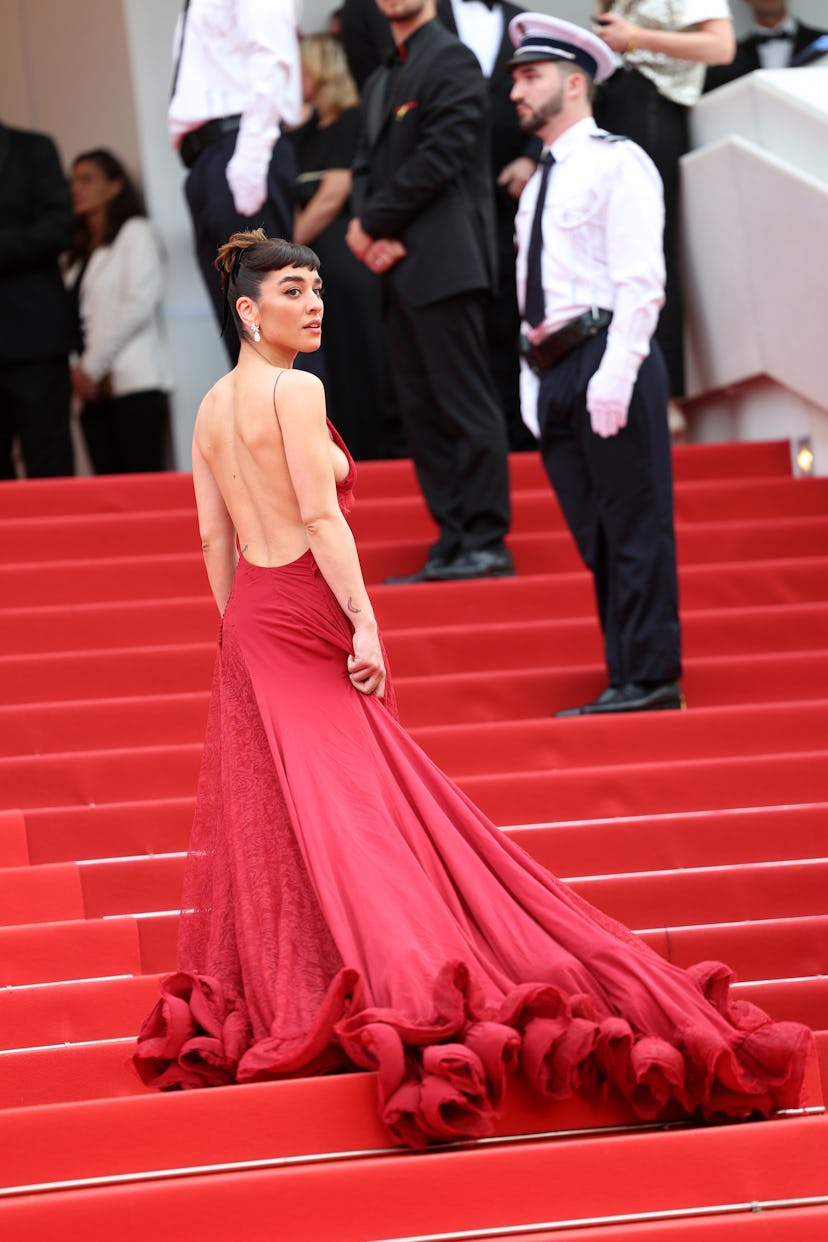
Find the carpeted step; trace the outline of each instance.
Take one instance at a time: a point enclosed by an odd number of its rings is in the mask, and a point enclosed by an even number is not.
[[[820,856],[825,850],[828,803],[746,807],[719,810],[714,814],[704,811],[633,817],[593,818],[567,823],[539,823],[507,828],[513,840],[555,874],[574,876],[591,874],[598,860],[602,869],[619,874],[638,871],[776,861]],[[34,846],[36,838],[34,824],[28,828]],[[169,828],[171,839],[179,840]]]
[[[617,1137],[522,1143],[432,1153],[426,1158],[402,1154],[370,1157],[355,1161],[321,1161],[206,1176],[196,1176],[10,1198],[3,1204],[0,1222],[12,1236],[79,1238],[117,1236],[125,1242],[142,1242],[148,1236],[190,1236],[205,1239],[266,1238],[261,1223],[277,1220],[283,1242],[347,1242],[452,1235],[474,1237],[474,1230],[491,1230],[493,1220],[513,1234],[547,1222],[575,1224],[640,1213],[680,1214],[698,1210],[713,1214],[724,1205],[745,1205],[819,1198],[826,1188],[822,1118],[801,1117],[762,1124],[677,1130],[666,1134],[643,1131]],[[645,1168],[648,1176],[630,1175]]]
[[[394,678],[402,721],[409,729],[441,723],[507,720],[548,716],[558,710],[591,701],[606,687],[606,673],[599,664],[568,669],[544,667],[513,671],[507,678],[496,670],[459,674],[443,674],[426,678]],[[690,709],[734,704],[750,705],[791,701],[821,700],[828,697],[828,662],[825,650],[762,654],[742,658],[716,657],[686,661],[682,681]],[[590,727],[595,721],[580,721]]]
[[[0,1050],[22,1049],[134,1037],[144,1019],[158,999],[160,974],[137,974],[88,979],[62,980],[46,984],[0,988]]]
[[[641,763],[552,772],[513,772],[507,775],[456,775],[457,782],[493,822],[536,822],[554,815],[556,819],[585,819],[590,813],[601,818],[717,808],[738,805],[765,805],[828,801],[828,750],[805,753],[685,761]]]
[[[658,758],[661,763],[733,755],[803,753],[819,747],[819,738],[828,742],[828,698],[809,702],[757,705],[748,715],[741,706],[706,708],[689,711],[632,713],[619,724],[618,717],[534,719],[423,727],[412,730],[414,738],[440,767],[451,774],[461,772],[467,776],[508,771],[558,771],[584,767],[624,765]]]
[[[139,799],[125,803],[89,806],[31,808],[24,816],[19,812],[25,838],[25,856],[21,856],[18,823],[12,818],[6,820],[0,812],[0,834],[5,828],[12,838],[8,851],[10,858],[8,865],[36,864],[99,858],[174,852],[186,849],[193,820],[194,792],[186,797],[156,800]]]

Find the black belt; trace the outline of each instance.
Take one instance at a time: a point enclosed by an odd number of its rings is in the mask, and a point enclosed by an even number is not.
[[[241,116],[236,115],[213,119],[198,128],[185,134],[179,147],[179,153],[183,163],[188,169],[192,168],[202,151],[225,136],[237,132],[240,126]]]
[[[596,308],[584,312],[536,344],[531,344],[525,335],[521,335],[520,351],[532,370],[538,373],[553,366],[564,356],[594,336],[609,325],[613,317],[613,311],[601,308]]]

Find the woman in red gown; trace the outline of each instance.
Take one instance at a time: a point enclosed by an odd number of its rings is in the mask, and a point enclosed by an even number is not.
[[[192,468],[208,580],[223,619],[183,897],[178,972],[162,981],[162,997],[143,1025],[133,1061],[144,1082],[164,1090],[357,1069],[377,1070],[381,1115],[397,1141],[413,1144],[488,1134],[509,1073],[520,1073],[551,1100],[579,1091],[621,1091],[641,1117],[747,1118],[798,1105],[813,1034],[798,1023],[776,1023],[754,1006],[729,998],[729,969],[709,961],[688,972],[669,964],[620,925],[596,911],[510,842],[418,748],[397,721],[381,643],[346,516],[356,467],[326,415],[323,388],[314,375],[290,369],[296,353],[318,348],[323,313],[317,257],[306,248],[267,238],[259,231],[234,235],[217,259],[242,343],[238,365],[209,391],[197,415]]]

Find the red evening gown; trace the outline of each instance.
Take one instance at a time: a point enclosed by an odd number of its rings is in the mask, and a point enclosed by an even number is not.
[[[800,1024],[772,1021],[762,1010],[729,997],[730,970],[708,961],[687,972],[669,964],[619,924],[598,912],[519,849],[429,760],[397,722],[390,692],[384,702],[354,690],[345,671],[352,629],[308,551],[289,565],[264,568],[240,560],[222,624],[183,898],[178,972],[163,980],[161,998],[142,1027],[133,1061],[144,1082],[162,1089],[187,1088],[359,1069],[376,1070],[382,1119],[399,1142],[411,1144],[487,1135],[510,1072],[522,1074],[545,1097],[620,1090],[641,1117],[746,1118],[798,1106],[813,1034]],[[338,491],[344,512],[351,506],[354,462]]]

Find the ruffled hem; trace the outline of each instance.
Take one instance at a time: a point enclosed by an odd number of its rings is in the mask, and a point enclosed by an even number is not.
[[[183,971],[162,980],[162,996],[142,1027],[134,1057],[135,1068],[145,1084],[165,1090],[270,1080],[352,1069],[377,1071],[380,1117],[398,1143],[422,1149],[430,1143],[491,1136],[509,1074],[521,1074],[541,1097],[560,1101],[579,1091],[600,1100],[616,1089],[642,1120],[689,1118],[707,1121],[745,1120],[800,1106],[804,1075],[814,1039],[810,1029],[792,1022],[774,1022],[756,1006],[730,998],[731,972],[722,963],[706,962],[687,972],[714,1009],[734,1028],[729,1039],[713,1023],[688,1025],[673,1044],[658,1035],[636,1032],[622,1017],[601,1015],[589,997],[570,997],[548,984],[517,985],[496,1009],[485,1004],[463,963],[447,963],[433,984],[433,1022],[416,1024],[397,1011],[367,1006],[360,972],[343,968],[333,980],[311,1031],[291,1040],[274,1034],[254,1042],[243,1001],[227,994],[217,980]]]

